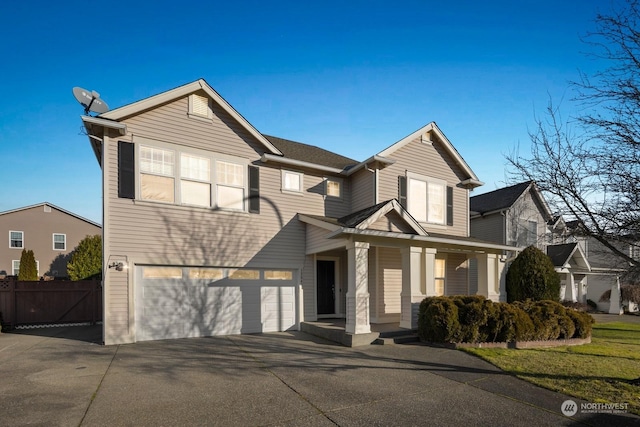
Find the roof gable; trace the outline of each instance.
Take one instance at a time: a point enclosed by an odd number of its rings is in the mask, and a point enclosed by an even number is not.
[[[36,204],[27,206],[5,211],[0,212],[0,216],[2,215],[6,215],[23,211],[28,210],[39,207],[43,207],[43,210],[47,206],[63,213],[67,215],[71,216],[95,226],[102,228],[101,225],[83,217],[61,208],[57,206],[47,202],[43,202]]]
[[[563,268],[566,266],[573,268],[577,267],[582,269],[591,270],[590,265],[585,255],[578,244],[579,243],[572,243],[555,245],[551,245],[547,247],[547,254],[556,268]]]
[[[530,191],[532,195],[539,203],[542,209],[543,215],[550,221],[553,217],[549,207],[541,193],[533,181],[527,181],[479,195],[470,197],[470,211],[477,213],[482,215],[511,208],[517,201]]]
[[[411,142],[421,135],[431,133],[435,135],[447,153],[453,158],[455,163],[459,166],[467,178],[460,183],[467,188],[474,188],[485,184],[479,180],[479,179],[459,153],[438,127],[435,122],[431,122],[377,154],[378,157],[386,158],[390,156],[398,150]]]
[[[269,152],[278,155],[283,155],[274,145],[257,130],[203,79],[198,80],[173,89],[115,109],[99,115],[99,118],[117,121],[139,114],[143,112],[157,107],[166,103],[189,95],[198,91],[203,91],[215,102],[249,132],[253,136],[266,147]]]
[[[427,236],[427,233],[411,215],[403,208],[397,200],[392,199],[367,208],[338,219],[338,223],[350,228],[365,229],[379,229],[379,225],[375,226],[381,219],[386,219],[388,226],[392,226],[405,233]]]

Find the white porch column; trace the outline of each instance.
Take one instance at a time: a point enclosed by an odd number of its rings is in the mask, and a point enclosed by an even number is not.
[[[486,298],[496,302],[500,301],[501,291],[501,278],[504,265],[497,254],[487,253],[476,255],[477,261],[478,287],[477,293],[486,297]]]
[[[435,259],[437,250],[432,248],[424,248],[423,252],[424,254],[425,295],[426,296],[436,296],[435,285]]]
[[[369,244],[364,242],[349,242],[347,246],[348,280],[348,288],[346,296],[346,323],[345,332],[352,334],[370,333],[369,303],[368,282],[368,256]]]
[[[577,300],[574,278],[573,274],[570,271],[565,274],[565,291],[564,300],[567,301],[576,302]]]
[[[419,305],[424,297],[421,291],[422,265],[422,248],[418,247],[406,247],[401,249],[402,261],[402,280],[401,303],[401,316],[400,327],[410,329],[417,329],[418,325],[417,323],[418,317]]]

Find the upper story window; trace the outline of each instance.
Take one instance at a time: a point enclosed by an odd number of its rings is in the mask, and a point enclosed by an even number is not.
[[[284,170],[282,172],[282,191],[293,192],[297,192],[299,193],[303,191],[303,175],[301,172],[297,172]]]
[[[174,203],[175,199],[175,182],[174,178],[175,170],[175,153],[169,150],[143,146],[140,149],[140,177],[141,199],[152,200]]]
[[[537,221],[524,219],[520,219],[517,225],[516,236],[516,242],[518,246],[526,246],[537,245],[538,236],[537,229],[538,224]]]
[[[217,154],[201,152],[178,152],[168,149],[146,146],[140,146],[139,178],[141,199],[206,207],[215,207],[234,210],[245,210],[245,202],[247,190],[246,176],[247,170],[246,165],[242,159],[219,159]]]
[[[334,178],[326,178],[325,185],[326,183],[326,195],[332,197],[336,197],[338,198],[342,197],[342,181],[338,179]]]
[[[211,206],[211,162],[209,158],[183,153],[181,155],[181,200],[183,204],[197,205],[202,206]]]
[[[10,231],[9,234],[9,248],[23,249],[24,247],[24,232],[22,231]]]
[[[445,225],[447,217],[447,189],[445,181],[413,175],[408,175],[408,208],[409,212],[417,221],[422,222]]]
[[[245,190],[245,169],[242,165],[225,161],[216,161],[217,173],[217,203],[218,207],[239,210],[243,210],[244,206]]]
[[[197,118],[211,118],[213,115],[211,105],[211,101],[208,97],[195,94],[189,95],[189,116]]]
[[[66,234],[62,234],[54,233],[53,236],[53,249],[56,250],[66,250]]]
[[[640,243],[636,243],[632,245],[630,245],[629,255],[632,259],[636,260],[640,260]]]

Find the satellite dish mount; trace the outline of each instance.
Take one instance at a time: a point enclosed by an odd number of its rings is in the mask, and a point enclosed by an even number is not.
[[[73,92],[74,96],[79,103],[84,107],[84,112],[87,116],[90,111],[100,114],[107,112],[109,109],[106,103],[100,98],[100,94],[95,91],[89,91],[85,89],[78,87],[74,87]]]

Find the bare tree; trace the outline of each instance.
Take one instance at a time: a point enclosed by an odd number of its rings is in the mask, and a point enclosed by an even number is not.
[[[591,49],[590,55],[604,61],[604,69],[591,76],[581,73],[579,80],[571,84],[577,94],[573,100],[580,108],[581,113],[570,122],[563,122],[558,109],[550,102],[543,118],[536,118],[536,127],[530,134],[532,144],[530,156],[522,156],[515,151],[507,156],[513,178],[534,180],[542,191],[549,195],[549,202],[553,209],[571,219],[577,219],[582,223],[581,232],[597,240],[613,254],[630,266],[630,275],[638,277],[640,273],[640,262],[629,249],[637,247],[640,235],[640,6],[637,0],[626,0],[623,6],[607,14],[598,14],[595,19],[596,29],[587,35],[586,42]]]

